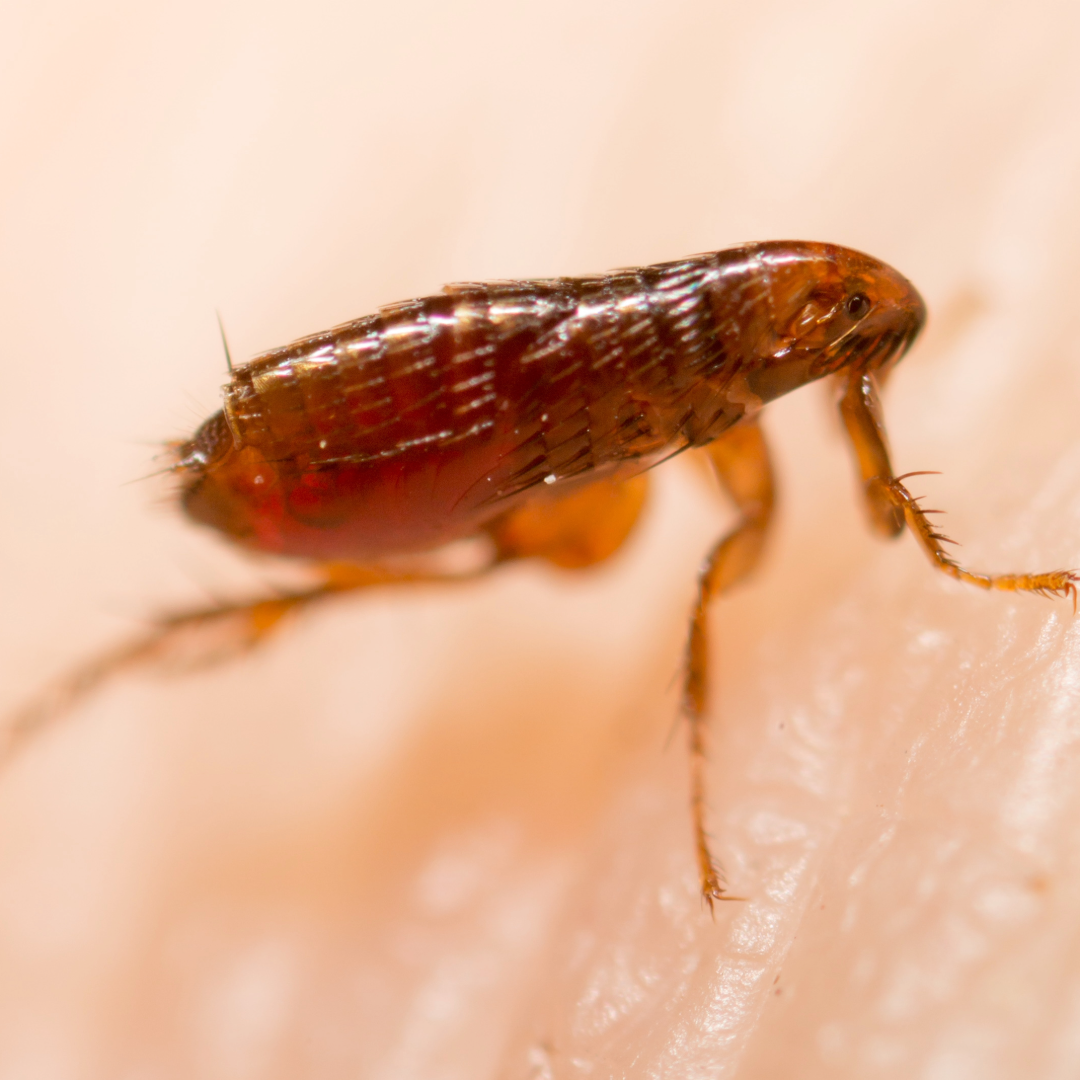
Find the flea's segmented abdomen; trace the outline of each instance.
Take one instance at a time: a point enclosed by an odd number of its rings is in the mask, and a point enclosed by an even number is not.
[[[836,252],[863,262],[873,273],[882,264],[823,244],[763,244],[592,278],[452,285],[440,295],[385,307],[378,313],[267,354],[236,371],[225,392],[224,420],[214,417],[180,453],[186,477],[184,504],[190,514],[262,549],[325,557],[361,557],[428,547],[472,532],[541,484],[554,485],[618,468],[628,461],[651,462],[689,445],[704,444],[769,398],[810,377],[808,356],[783,329],[807,296],[839,277]],[[786,374],[762,377],[764,368],[778,363]]]
[[[450,287],[444,295],[404,303],[259,359],[240,371],[227,392],[226,412],[238,441],[262,447],[273,460],[306,457],[312,466],[423,458],[445,451],[489,453],[491,468],[504,458],[515,475],[537,458],[541,476],[564,477],[664,447],[672,439],[692,440],[713,419],[701,388],[704,379],[722,377],[733,343],[724,341],[704,285],[719,272],[716,255],[598,278]]]

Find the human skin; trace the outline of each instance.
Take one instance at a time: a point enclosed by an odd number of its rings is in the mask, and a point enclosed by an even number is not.
[[[642,528],[607,566],[577,574],[523,564],[461,588],[371,592],[310,612],[253,655],[186,676],[125,675],[24,749],[0,777],[0,1077],[416,1077],[1072,1077],[1080,1068],[1080,836],[1080,626],[1067,603],[965,589],[935,573],[910,537],[883,543],[867,527],[831,397],[814,387],[769,406],[764,422],[776,459],[781,509],[762,569],[715,611],[711,827],[736,900],[710,918],[697,893],[675,684],[697,564],[734,515],[705,478],[674,463],[660,471]],[[11,708],[67,665],[138,630],[142,616],[303,574],[239,555],[174,512],[160,467],[155,441],[185,436],[216,407],[224,366],[213,311],[220,310],[236,359],[455,280],[589,273],[767,238],[830,239],[880,256],[917,284],[931,311],[928,333],[892,376],[883,401],[897,470],[942,470],[915,481],[976,570],[1038,570],[1080,565],[1080,373],[1073,322],[1080,275],[1078,16],[1068,4],[730,5],[619,5],[316,7],[301,15],[260,6],[29,6],[9,12],[0,65],[0,300],[5,388],[0,457],[3,563],[0,690]]]

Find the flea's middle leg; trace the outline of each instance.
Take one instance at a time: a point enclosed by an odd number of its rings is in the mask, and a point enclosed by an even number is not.
[[[725,894],[719,867],[712,855],[705,826],[706,800],[706,709],[709,671],[708,620],[712,601],[753,571],[761,556],[774,502],[774,484],[767,446],[758,423],[748,421],[734,427],[704,449],[720,481],[737,504],[742,521],[712,548],[699,576],[697,597],[690,628],[682,703],[689,722],[691,783],[691,803],[697,860],[703,897],[711,908],[715,900],[733,899]]]

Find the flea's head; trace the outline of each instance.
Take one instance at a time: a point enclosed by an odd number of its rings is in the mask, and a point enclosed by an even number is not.
[[[887,369],[907,351],[926,320],[925,304],[913,285],[889,265],[861,253],[834,245],[805,242],[772,242],[756,246],[763,302],[768,315],[758,351],[763,361],[757,379],[763,401],[827,374],[857,375]]]

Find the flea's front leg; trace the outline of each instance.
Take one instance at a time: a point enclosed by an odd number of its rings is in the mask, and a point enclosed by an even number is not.
[[[968,570],[950,556],[944,546],[953,542],[935,528],[928,516],[940,512],[924,509],[904,485],[903,480],[921,473],[911,473],[898,477],[893,475],[885,442],[885,433],[873,374],[865,373],[851,378],[840,404],[841,415],[855,451],[864,485],[864,491],[872,522],[886,536],[897,536],[906,523],[935,566],[953,578],[986,589],[1030,592],[1050,597],[1071,597],[1076,611],[1078,574],[1068,570],[1034,573],[988,574]]]

